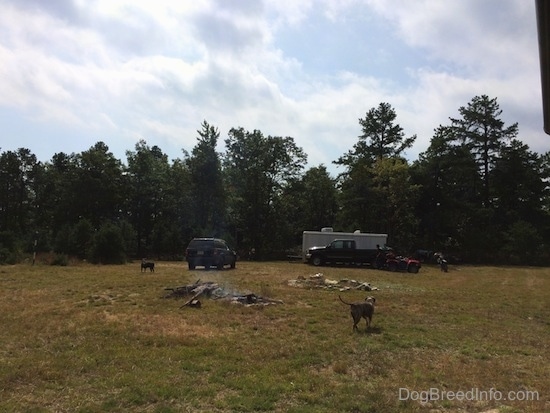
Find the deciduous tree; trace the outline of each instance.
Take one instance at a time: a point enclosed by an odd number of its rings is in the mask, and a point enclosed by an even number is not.
[[[268,253],[268,246],[272,247],[280,244],[279,223],[275,208],[284,187],[293,179],[298,177],[306,162],[306,156],[302,149],[297,146],[292,137],[280,137],[264,136],[258,129],[251,132],[246,131],[242,128],[232,128],[225,142],[227,148],[224,161],[224,168],[231,190],[229,210],[234,222],[235,229],[244,248],[254,248],[259,258]]]
[[[126,177],[129,188],[129,193],[127,200],[128,219],[136,231],[137,242],[136,251],[139,257],[147,257],[152,250],[152,241],[151,237],[154,229],[164,211],[164,193],[169,177],[168,173],[169,167],[167,156],[157,146],[149,147],[145,140],[140,140],[135,147],[135,151],[127,151],[127,164]]]

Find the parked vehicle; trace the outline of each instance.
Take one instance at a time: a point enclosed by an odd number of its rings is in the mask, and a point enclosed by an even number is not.
[[[421,262],[415,259],[406,257],[398,256],[399,257],[390,258],[387,260],[385,268],[390,271],[405,271],[411,273],[418,273],[421,267]]]
[[[367,264],[372,265],[376,258],[378,251],[376,248],[362,249],[357,247],[356,240],[350,239],[337,239],[325,246],[310,247],[306,255],[306,262],[318,266],[328,264],[347,264],[362,265]]]
[[[448,262],[444,255],[442,253],[438,252],[434,254],[434,258],[435,257],[437,262],[440,267],[441,271],[446,272],[448,272]]]
[[[375,250],[377,245],[385,245],[387,241],[387,234],[363,233],[359,231],[353,232],[334,232],[331,227],[326,227],[319,231],[303,231],[302,248],[302,259],[307,262],[307,255],[312,247],[326,246],[336,239],[343,240],[354,240],[356,244],[356,248],[360,249]]]
[[[221,270],[227,265],[234,269],[236,266],[237,255],[235,251],[231,250],[223,239],[215,238],[194,238],[189,244],[185,252],[186,260],[188,263],[188,268],[192,270],[199,266],[203,266],[207,271],[211,266]]]
[[[411,273],[418,273],[421,267],[421,263],[418,259],[396,255],[393,249],[389,247],[385,247],[379,250],[378,254],[373,266],[379,269],[383,269],[394,272],[397,271],[405,271]]]

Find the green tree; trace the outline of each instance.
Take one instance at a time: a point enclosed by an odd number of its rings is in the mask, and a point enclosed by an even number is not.
[[[510,145],[502,148],[495,162],[493,173],[493,182],[491,196],[493,207],[498,213],[500,224],[506,226],[521,219],[539,226],[543,207],[543,199],[548,196],[545,179],[547,179],[540,155],[529,150],[528,145],[514,139]]]
[[[167,258],[174,259],[182,258],[186,247],[190,239],[196,235],[196,223],[194,214],[192,209],[194,204],[193,199],[193,194],[191,190],[191,179],[188,166],[186,160],[178,159],[174,159],[168,171],[168,179],[164,191],[164,207],[162,216],[158,219],[153,231],[153,243],[155,251],[161,251]]]
[[[278,221],[287,229],[286,243],[290,248],[300,246],[302,242],[302,234],[304,230],[319,230],[323,227],[335,225],[338,204],[336,183],[336,179],[332,178],[323,164],[308,170],[301,176],[288,182],[283,191],[276,208],[276,214],[280,217]]]
[[[126,195],[121,162],[113,156],[105,142],[98,142],[89,149],[79,154],[56,153],[51,161],[46,163],[40,176],[36,191],[37,197],[36,217],[40,239],[50,238],[54,250],[59,253],[73,255],[83,259],[89,256],[92,234],[108,221],[117,222],[123,215],[123,208]]]
[[[22,256],[21,241],[16,235],[15,231],[0,231],[0,264],[16,264],[20,260]]]
[[[275,209],[283,190],[288,183],[298,177],[305,164],[307,158],[303,150],[296,145],[292,137],[266,137],[258,130],[251,132],[246,131],[242,128],[232,128],[229,132],[229,136],[225,141],[227,149],[224,160],[224,168],[231,191],[229,202],[230,215],[233,220],[234,230],[245,249],[255,248],[258,257],[265,257],[268,251],[284,250],[279,229],[280,221]]]
[[[481,194],[483,206],[489,206],[491,200],[490,196],[491,188],[491,171],[502,148],[510,140],[516,138],[518,131],[517,122],[508,127],[504,127],[504,122],[499,118],[502,113],[496,98],[491,99],[485,95],[474,97],[468,105],[459,108],[459,112],[462,118],[451,119],[453,129],[454,127],[455,138],[459,143],[467,146],[476,159],[483,182],[483,188]]]
[[[197,131],[199,135],[197,144],[193,149],[190,156],[187,160],[190,178],[192,206],[191,210],[194,217],[196,235],[201,236],[205,235],[220,236],[225,230],[226,224],[226,195],[224,189],[220,154],[215,150],[220,136],[218,129],[204,121],[201,130]]]
[[[124,264],[127,259],[124,247],[125,243],[121,228],[109,221],[101,226],[94,236],[93,239],[90,256],[91,262],[101,264]]]
[[[419,227],[419,243],[418,247],[436,250],[446,250],[450,244],[461,244],[468,243],[470,232],[483,217],[479,209],[479,191],[482,184],[475,159],[468,147],[464,144],[459,145],[455,141],[454,129],[450,127],[440,126],[435,131],[427,150],[419,155],[419,159],[413,164],[411,171],[413,178],[413,182],[422,188],[416,208],[416,215],[422,223]]]
[[[126,177],[129,189],[129,194],[127,198],[127,206],[128,220],[136,230],[136,252],[139,257],[147,257],[154,250],[152,236],[155,228],[159,229],[163,227],[160,223],[165,210],[165,192],[170,178],[168,158],[156,145],[150,148],[144,140],[140,140],[135,146],[135,151],[126,151],[127,161]]]
[[[27,149],[21,148],[16,151],[11,151],[3,152],[0,156],[0,231],[13,231],[18,234],[28,231],[29,229],[31,215],[34,204],[34,182],[36,171],[39,165],[35,156]]]
[[[39,181],[37,185],[37,202],[36,217],[38,224],[41,239],[47,238],[53,240],[57,238],[58,232],[68,225],[77,222],[80,215],[78,204],[73,201],[75,196],[72,192],[74,184],[72,183],[78,181],[77,174],[78,165],[76,155],[68,155],[62,152],[53,155],[51,161],[45,163],[43,170],[39,177]]]
[[[304,230],[319,230],[323,227],[335,225],[337,209],[337,196],[336,179],[331,177],[324,164],[307,170],[300,180],[303,187],[303,192],[296,197],[296,204],[300,206],[300,210],[304,214],[303,219],[303,224],[300,228]]]
[[[3,152],[0,156],[0,231],[1,235],[0,240],[0,262],[7,262],[14,263],[22,257],[24,252],[31,252],[35,233],[37,229],[35,219],[37,180],[43,167],[37,160],[35,155],[25,148],[21,148],[16,151]]]
[[[542,248],[544,235],[550,227],[548,212],[544,210],[544,203],[548,196],[548,175],[544,166],[543,157],[529,150],[528,146],[517,140],[513,140],[509,146],[503,147],[493,169],[492,192],[491,191],[492,207],[495,212],[495,225],[503,232],[506,243],[503,247],[504,260],[514,257],[515,263],[528,264],[538,263],[547,258],[548,254]],[[530,241],[525,238],[532,236]],[[515,239],[509,234],[515,234]]]
[[[450,246],[468,261],[503,262],[512,258],[517,262],[531,256],[514,243],[512,233],[523,239],[537,231],[541,234],[548,229],[548,216],[544,206],[547,198],[547,186],[548,172],[544,160],[515,138],[518,133],[517,123],[507,128],[499,118],[502,112],[496,100],[483,96],[474,98],[466,107],[459,108],[462,119],[451,119],[451,125],[438,127],[427,151],[421,154],[413,169],[414,181],[423,187],[417,212],[425,230],[421,238],[436,249]],[[533,236],[533,240],[543,239],[542,235]],[[540,251],[538,247],[530,246],[535,250]]]
[[[337,222],[340,229],[346,231],[351,231],[360,230],[363,232],[380,232],[380,227],[383,217],[383,209],[384,201],[376,198],[372,186],[372,166],[366,164],[356,165],[348,170],[348,172],[340,176],[338,199],[339,209],[337,213]]]
[[[385,158],[389,158],[402,157],[404,151],[412,146],[416,139],[416,135],[406,138],[401,126],[395,123],[397,115],[394,109],[387,103],[380,103],[378,107],[370,109],[366,114],[365,118],[359,119],[359,123],[362,129],[362,133],[359,137],[358,141],[348,153],[340,157],[335,163],[336,164],[345,166],[352,170],[354,166],[359,166],[364,163],[370,165],[378,159]]]
[[[408,248],[414,234],[402,231],[413,231],[415,227],[412,212],[415,204],[416,190],[410,181],[408,163],[403,157],[404,151],[414,143],[416,136],[406,138],[402,128],[396,122],[396,113],[388,103],[382,103],[377,107],[368,111],[365,118],[358,120],[363,131],[353,149],[333,163],[347,167],[346,171],[340,176],[341,194],[340,201],[341,209],[338,220],[343,229],[352,230],[359,229],[364,232],[377,232],[388,233],[388,241],[401,248]],[[398,210],[402,217],[400,222],[394,215]]]
[[[94,228],[98,229],[103,222],[108,221],[118,220],[125,196],[125,188],[123,184],[123,171],[121,161],[116,159],[105,143],[97,142],[93,147],[77,156],[77,167],[70,187],[74,205],[76,205],[79,219],[87,218]]]
[[[371,208],[377,215],[374,222],[374,232],[388,234],[388,238],[399,251],[408,252],[415,246],[418,221],[414,214],[413,207],[416,203],[418,197],[419,187],[411,182],[409,166],[405,160],[398,158],[379,158],[372,167],[371,186],[372,197],[378,205],[383,205],[382,208]]]
[[[91,244],[94,232],[94,229],[91,223],[87,219],[83,219],[78,221],[74,227],[71,234],[71,246],[73,250],[71,252],[78,257],[82,259],[88,258],[90,246]]]

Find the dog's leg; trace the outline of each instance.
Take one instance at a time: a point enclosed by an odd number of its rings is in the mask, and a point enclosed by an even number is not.
[[[358,331],[358,323],[360,322],[361,318],[361,316],[357,317],[357,316],[352,310],[351,314],[354,322],[353,327],[353,331]]]
[[[370,317],[366,316],[368,317],[365,317],[366,321],[366,330],[368,331],[370,327],[371,321]]]

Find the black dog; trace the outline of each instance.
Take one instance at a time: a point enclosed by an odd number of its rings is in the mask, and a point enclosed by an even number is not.
[[[143,259],[141,263],[141,272],[146,271],[147,268],[151,269],[150,270],[150,272],[154,272],[154,266],[155,266],[154,262],[149,262],[144,259]]]

